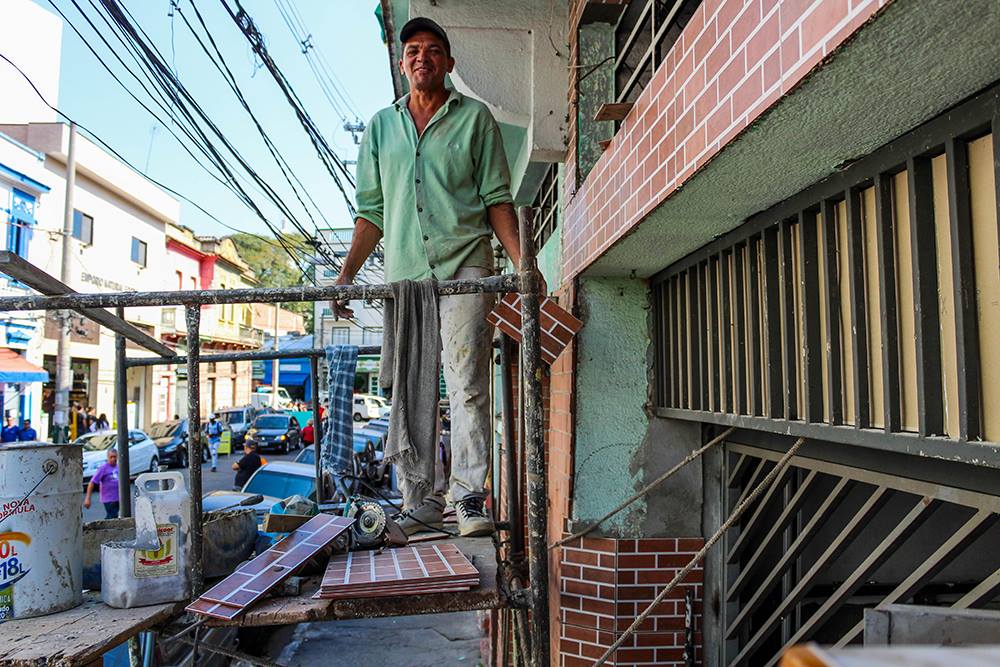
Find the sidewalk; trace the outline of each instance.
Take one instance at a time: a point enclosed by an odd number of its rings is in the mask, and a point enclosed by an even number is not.
[[[465,665],[474,666],[480,664],[480,635],[476,612],[457,613],[303,624],[299,626],[276,661],[289,667],[304,667],[319,664],[348,665],[355,667],[383,667],[388,664],[403,667],[435,667],[441,665]]]

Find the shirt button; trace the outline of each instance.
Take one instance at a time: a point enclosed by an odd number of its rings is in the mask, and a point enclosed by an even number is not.
[[[418,212],[423,212],[423,208],[418,207]]]
[[[418,177],[415,182],[420,185],[421,181]]]
[[[423,239],[424,241],[428,241],[429,240],[429,236],[425,235],[424,234]]]
[[[432,269],[432,270],[436,268],[436,265],[434,264],[430,264],[430,269]]]

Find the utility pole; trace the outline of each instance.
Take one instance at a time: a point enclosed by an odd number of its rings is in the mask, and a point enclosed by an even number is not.
[[[272,396],[271,403],[273,408],[278,409],[279,374],[279,367],[280,363],[278,359],[272,360]],[[276,353],[279,349],[279,328],[278,330],[280,302],[274,303],[274,327],[273,332],[274,344],[273,348]]]
[[[71,311],[63,310],[57,314],[59,325],[59,335],[57,349],[56,388],[53,421],[53,438],[56,443],[69,442],[69,395],[72,383],[72,374],[70,350],[70,325]],[[69,143],[66,167],[63,236],[60,279],[65,284],[70,285],[70,265],[74,211],[74,198],[76,167],[75,161],[76,139],[76,126],[71,121],[69,129]]]

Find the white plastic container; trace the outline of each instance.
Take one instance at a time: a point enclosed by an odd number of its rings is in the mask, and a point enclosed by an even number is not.
[[[182,474],[178,472],[144,473],[136,479],[137,495],[135,505],[137,539],[141,541],[145,526],[150,536],[154,523],[158,548],[152,549],[140,542],[102,544],[101,560],[102,600],[111,607],[126,608],[189,599],[191,589],[190,569],[191,553],[191,505]]]
[[[58,445],[22,442],[0,445],[0,621],[38,616],[65,610],[82,604],[83,539],[82,534],[82,448],[78,445]]]

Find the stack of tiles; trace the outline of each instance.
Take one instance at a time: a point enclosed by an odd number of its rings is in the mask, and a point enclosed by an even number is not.
[[[211,617],[229,620],[236,618],[250,605],[258,600],[290,576],[316,554],[331,543],[354,523],[354,519],[320,514],[311,519],[253,560],[243,564],[231,575],[204,593],[187,607],[188,611]]]
[[[390,549],[381,552],[361,551],[338,555],[331,559],[319,590],[313,597],[319,599],[365,598],[467,591],[479,585],[479,572],[454,544],[433,544]]]

